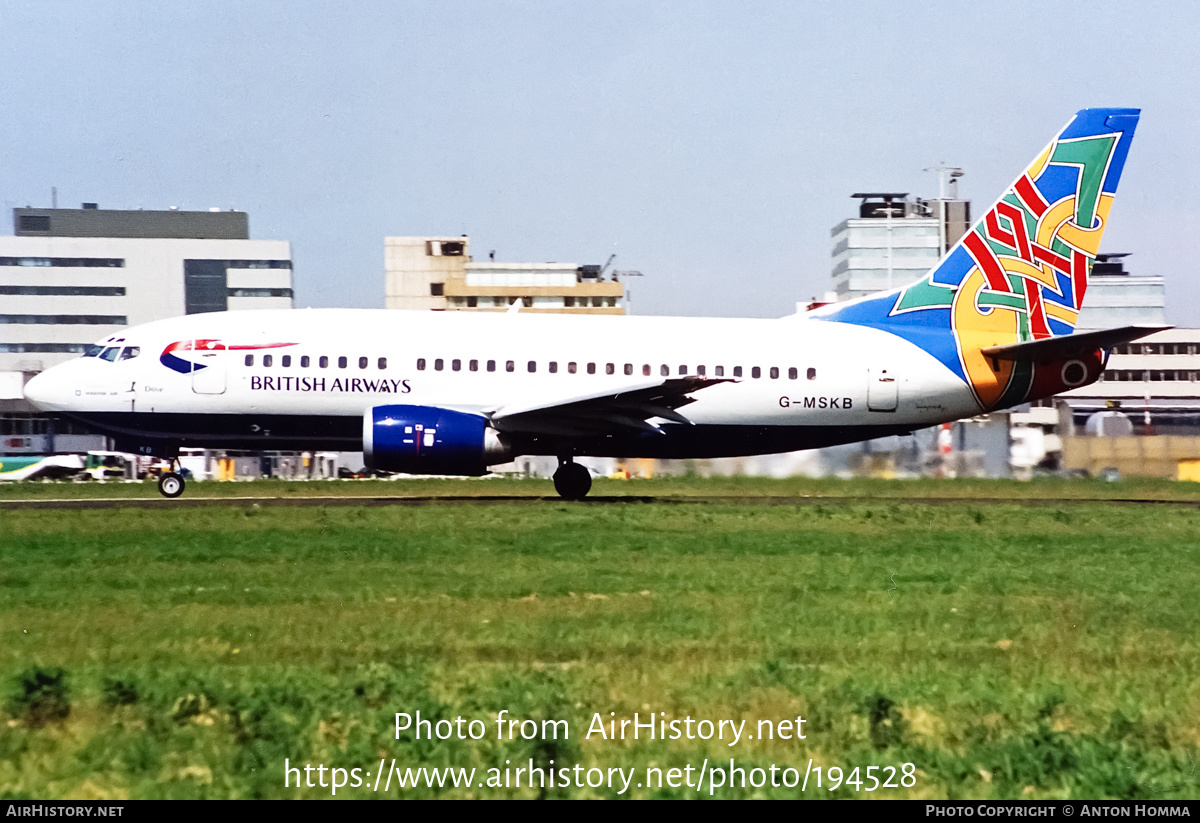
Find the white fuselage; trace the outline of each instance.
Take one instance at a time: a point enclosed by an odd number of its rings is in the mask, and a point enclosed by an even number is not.
[[[507,409],[554,405],[686,374],[729,380],[697,390],[679,413],[697,427],[781,427],[838,433],[829,442],[847,442],[877,435],[879,427],[910,430],[975,414],[979,410],[969,387],[928,353],[901,338],[876,329],[797,316],[771,320],[745,319],[453,313],[338,309],[198,314],[122,330],[99,344],[125,354],[79,358],[38,375],[26,386],[28,399],[44,411],[67,414],[111,432],[222,448],[221,432],[237,433],[225,446],[273,448],[269,430],[287,418],[294,422],[286,447],[297,448],[304,421],[360,419],[372,407],[396,404],[437,407],[492,416]],[[312,448],[326,441],[314,430]],[[667,431],[680,423],[660,420]]]

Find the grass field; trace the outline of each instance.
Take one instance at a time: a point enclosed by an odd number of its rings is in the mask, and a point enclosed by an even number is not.
[[[915,786],[876,790],[808,785],[805,797],[1200,797],[1200,640],[1195,612],[1200,579],[1200,510],[1072,502],[1029,508],[1019,496],[1189,499],[1189,485],[1158,482],[920,483],[731,480],[597,483],[597,494],[874,497],[806,503],[445,504],[421,507],[290,508],[216,505],[193,510],[0,511],[0,797],[329,797],[329,788],[284,788],[284,762],[377,770],[382,756],[400,766],[500,768],[526,763],[662,769],[719,765],[842,768],[915,764]],[[805,717],[806,740],[618,741],[583,737],[593,717],[631,719],[634,713],[759,723]],[[319,484],[357,494],[512,493],[549,494],[548,483],[483,481],[472,484]],[[489,733],[480,741],[395,739],[394,713],[420,711],[425,718],[484,719]],[[494,718],[501,708],[517,719],[568,720],[570,739],[496,740]],[[400,791],[393,785],[387,796],[537,796],[536,788],[450,787]],[[282,484],[195,484],[195,493],[290,494]],[[718,797],[798,796],[800,789],[765,785],[714,789]],[[698,796],[695,788],[636,786],[620,796]],[[548,796],[618,796],[615,788],[551,788]],[[919,495],[966,498],[940,506],[886,498]],[[339,789],[338,797],[385,797],[364,787]],[[79,486],[38,486],[0,493],[9,497]]]
[[[595,479],[591,498],[729,496],[794,498],[799,497],[944,498],[1035,500],[1070,499],[1136,499],[1191,501],[1200,502],[1200,484],[1147,477],[1130,477],[1116,483],[1100,479],[1043,477],[1028,482],[982,479],[878,479],[717,477],[686,476],[627,480]],[[524,479],[493,476],[482,478],[287,481],[189,482],[184,498],[296,498],[310,496],[357,497],[495,496],[556,497],[550,479]],[[154,482],[96,482],[50,481],[0,483],[0,505],[5,501],[66,499],[161,499]]]

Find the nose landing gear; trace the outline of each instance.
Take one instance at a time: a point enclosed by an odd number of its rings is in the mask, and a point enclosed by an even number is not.
[[[182,495],[185,489],[186,484],[182,475],[178,473],[178,460],[173,460],[173,470],[165,473],[160,476],[158,482],[158,490],[164,497],[171,498],[176,498]]]
[[[589,493],[592,483],[590,473],[586,467],[573,462],[570,457],[559,457],[559,466],[553,477],[554,487],[561,497],[568,500],[581,500]]]

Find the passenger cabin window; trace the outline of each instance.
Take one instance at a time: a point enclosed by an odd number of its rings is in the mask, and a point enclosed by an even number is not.
[[[681,376],[686,375],[688,371],[686,365],[680,365],[677,373]]]
[[[615,372],[615,365],[612,363],[607,363],[605,367],[605,373],[608,375],[613,375]]]
[[[650,364],[643,364],[642,370],[643,376],[650,376],[652,368]]]
[[[548,371],[552,374],[556,374],[558,370],[558,366],[557,361],[550,361],[548,365]]]
[[[633,373],[633,364],[627,362],[624,366],[624,374],[627,376],[631,376]]]
[[[780,373],[778,367],[770,367],[769,373],[770,379],[778,379]]]
[[[714,375],[717,377],[724,377],[724,367],[719,365],[714,367]]]
[[[743,370],[741,366],[734,366],[733,369],[733,378],[741,378],[743,375]]]
[[[577,370],[577,363],[573,361],[568,362],[567,371],[571,374],[575,374]]]
[[[756,366],[752,367],[751,374],[752,379],[759,379],[761,376],[761,368]]]
[[[451,364],[451,369],[456,372],[461,370],[461,359],[452,359]]]
[[[387,358],[383,357],[378,358],[378,362],[377,366],[379,370],[386,370],[387,366]]]
[[[434,360],[434,370],[438,371],[442,371],[444,367],[444,360],[440,358]]]
[[[300,364],[302,368],[308,368],[310,365],[310,356],[302,356],[300,360]]]
[[[369,364],[369,358],[362,355],[359,359],[358,364],[360,369],[367,369]]]
[[[291,366],[292,359],[290,355],[283,355],[281,358],[281,366],[287,368]]]
[[[478,371],[479,362],[475,359],[471,359],[468,364],[468,367],[471,372],[475,372]]]
[[[244,365],[249,367],[254,365],[254,354],[246,354],[244,360]]]
[[[587,365],[586,370],[589,375],[594,375],[596,372],[596,364],[593,362],[588,362]]]
[[[788,379],[794,380],[798,378],[798,369],[794,367],[790,367],[788,371]]]
[[[505,368],[506,372],[515,372],[515,362],[511,360],[507,360]]]
[[[486,370],[489,372],[496,372],[496,361],[492,360],[488,360],[486,364]]]
[[[318,363],[319,368],[327,368],[329,364],[329,360],[328,356],[320,356]]]
[[[536,361],[532,361],[528,361],[527,368],[529,373],[536,373]]]
[[[817,372],[815,368],[807,368],[807,380],[815,380]]]
[[[263,355],[263,366],[268,367],[272,366],[273,360],[272,355]]]
[[[663,364],[660,368],[660,372],[661,376],[669,376],[670,372],[669,365]]]
[[[343,356],[338,358],[338,367],[342,369],[347,368],[348,362],[347,357]]]
[[[416,365],[417,370],[421,371],[425,370],[426,366],[426,360],[423,358],[418,358]]]
[[[697,374],[702,377],[706,375],[706,366],[700,364],[697,368]]]

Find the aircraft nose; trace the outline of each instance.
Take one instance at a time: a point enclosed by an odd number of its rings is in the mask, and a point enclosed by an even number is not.
[[[62,403],[61,390],[57,387],[58,381],[48,372],[44,372],[34,376],[24,386],[25,399],[41,411],[52,411],[61,407]]]

